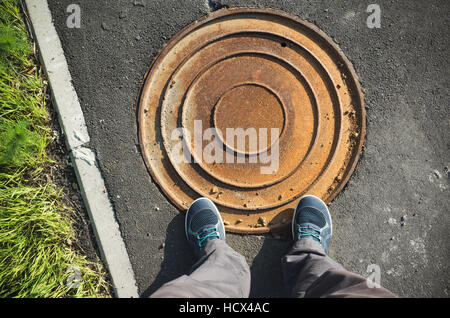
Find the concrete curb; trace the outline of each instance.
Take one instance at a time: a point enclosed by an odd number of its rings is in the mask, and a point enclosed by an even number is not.
[[[100,171],[96,164],[96,157],[94,152],[86,146],[90,139],[77,95],[73,86],[71,77],[60,40],[52,21],[52,17],[46,0],[24,0],[24,6],[29,17],[34,39],[37,44],[41,62],[46,72],[52,92],[52,97],[66,141],[66,145],[69,151],[71,160],[74,167],[85,205],[92,223],[102,258],[108,268],[116,295],[120,298],[139,297],[135,278],[124,242]]]

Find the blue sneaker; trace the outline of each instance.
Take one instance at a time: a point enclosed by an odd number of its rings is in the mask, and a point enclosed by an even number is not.
[[[186,214],[185,223],[185,230],[187,239],[189,244],[197,257],[200,256],[205,245],[208,240],[217,239],[225,241],[225,227],[221,216],[215,204],[209,198],[199,198],[191,204]]]
[[[325,203],[318,197],[311,195],[306,195],[301,197],[298,203],[292,219],[292,231],[294,240],[309,238],[313,239],[322,245],[326,254],[328,253],[328,249],[332,233],[332,222],[330,213]]]

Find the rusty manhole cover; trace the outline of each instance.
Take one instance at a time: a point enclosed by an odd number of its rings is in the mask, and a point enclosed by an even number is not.
[[[178,208],[186,209],[193,200],[201,196],[208,197],[218,205],[228,231],[240,233],[260,233],[282,229],[289,225],[298,198],[306,193],[318,196],[328,203],[335,197],[348,180],[358,160],[365,134],[365,114],[361,90],[352,66],[337,46],[318,28],[284,12],[266,9],[240,8],[220,10],[186,27],[167,43],[148,71],[141,92],[138,111],[140,144],[148,170],[161,189]]]

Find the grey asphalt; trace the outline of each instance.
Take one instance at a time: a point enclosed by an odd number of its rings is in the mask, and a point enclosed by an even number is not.
[[[183,233],[184,216],[170,203],[150,178],[141,155],[137,137],[136,100],[144,74],[163,44],[184,26],[222,6],[260,6],[284,10],[315,24],[333,38],[353,64],[363,89],[367,111],[367,134],[363,152],[357,167],[347,186],[329,206],[333,217],[334,232],[329,254],[349,270],[368,276],[367,267],[376,263],[381,269],[381,284],[402,297],[449,297],[450,228],[449,205],[450,128],[449,103],[449,37],[450,1],[364,1],[226,0],[221,2],[204,0],[119,0],[77,1],[81,8],[81,28],[68,28],[66,7],[75,0],[48,0],[54,22],[62,43],[91,138],[90,146],[96,153],[116,214],[135,274],[141,296],[147,296],[164,283],[185,273],[194,263]],[[281,282],[280,259],[292,243],[288,237],[256,236],[228,234],[228,243],[247,258],[252,274],[251,297],[286,297]],[[378,3],[381,9],[381,28],[368,29],[366,8],[371,3]]]

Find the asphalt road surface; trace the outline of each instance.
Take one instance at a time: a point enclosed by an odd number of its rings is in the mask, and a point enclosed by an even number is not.
[[[374,263],[381,268],[381,284],[402,297],[449,297],[449,224],[449,131],[449,35],[450,1],[324,1],[266,0],[260,1],[152,0],[49,0],[54,22],[61,39],[91,137],[90,147],[96,152],[136,276],[140,294],[146,297],[164,283],[185,273],[194,263],[184,235],[184,216],[168,201],[149,176],[140,152],[137,135],[136,100],[144,74],[163,44],[181,29],[195,20],[223,6],[260,6],[283,10],[315,24],[334,40],[353,64],[364,92],[367,114],[367,135],[361,158],[348,184],[330,205],[334,228],[329,254],[349,270],[368,276],[367,267]],[[286,297],[281,283],[280,260],[291,244],[291,239],[269,235],[238,235],[228,234],[228,243],[247,258],[252,274],[251,297]],[[66,22],[68,4],[79,3],[81,10],[81,28],[68,28]],[[366,23],[369,3],[379,4],[381,11],[381,28],[369,28]]]

